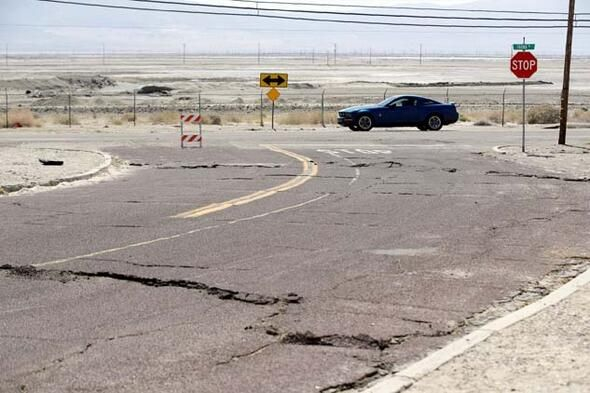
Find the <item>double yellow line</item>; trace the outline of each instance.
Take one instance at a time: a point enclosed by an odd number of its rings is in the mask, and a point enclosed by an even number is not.
[[[318,165],[311,158],[281,149],[275,146],[269,145],[261,145],[261,146],[273,151],[289,156],[301,162],[303,167],[302,172],[293,179],[280,185],[244,196],[223,202],[215,203],[193,210],[178,214],[174,218],[196,218],[227,209],[231,207],[243,205],[265,198],[272,196],[279,192],[283,192],[298,187],[317,175],[318,171]]]

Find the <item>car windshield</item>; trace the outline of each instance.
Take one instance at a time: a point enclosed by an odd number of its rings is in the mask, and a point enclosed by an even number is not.
[[[386,106],[392,102],[400,98],[400,96],[393,96],[395,97],[390,97],[382,101],[377,104],[379,106]]]

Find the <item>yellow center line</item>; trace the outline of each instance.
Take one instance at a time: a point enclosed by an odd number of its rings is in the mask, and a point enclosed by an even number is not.
[[[296,159],[303,163],[303,169],[302,173],[286,183],[239,198],[228,201],[210,205],[176,216],[177,217],[197,217],[209,214],[235,206],[246,204],[296,187],[306,182],[318,173],[318,168],[317,164],[307,157],[283,150],[274,146],[261,145],[274,151],[287,155]],[[161,242],[178,239],[186,236],[213,229],[222,228],[222,224],[215,225],[191,230],[186,232],[121,246],[113,248],[57,260],[34,264],[31,266],[38,267],[42,267],[62,264],[126,250],[152,245]],[[235,220],[228,224],[233,224],[265,217],[274,214],[305,206],[309,204],[320,200],[328,196],[328,193],[305,202],[253,216]]]
[[[244,196],[230,200],[218,203],[214,203],[203,207],[175,215],[174,218],[196,218],[230,208],[235,206],[239,206],[272,196],[279,192],[284,192],[302,185],[313,177],[317,175],[318,171],[318,166],[311,158],[301,155],[270,145],[261,145],[261,146],[273,151],[289,156],[301,162],[303,169],[301,173],[294,178],[282,184]]]

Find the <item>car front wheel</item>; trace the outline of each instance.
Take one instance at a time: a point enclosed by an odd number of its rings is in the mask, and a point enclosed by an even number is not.
[[[368,115],[363,115],[358,118],[356,125],[360,131],[370,131],[373,127],[373,119]]]
[[[437,131],[441,129],[443,125],[443,121],[441,116],[437,114],[435,114],[429,116],[426,123],[429,130]]]

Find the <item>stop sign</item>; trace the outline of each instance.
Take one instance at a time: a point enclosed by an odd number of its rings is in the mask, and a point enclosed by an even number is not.
[[[530,52],[517,52],[511,59],[510,64],[510,68],[513,74],[517,77],[523,79],[527,79],[537,72],[538,64],[537,58]]]

